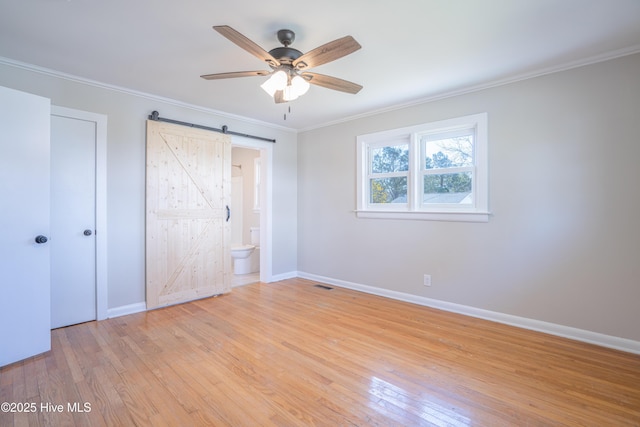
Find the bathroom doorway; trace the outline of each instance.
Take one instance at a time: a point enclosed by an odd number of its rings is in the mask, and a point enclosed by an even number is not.
[[[267,143],[234,136],[232,140],[232,153],[231,160],[232,166],[231,207],[232,228],[231,249],[234,272],[231,283],[233,287],[259,282],[270,282],[271,272],[270,251],[271,247],[270,210],[270,172],[272,143]]]

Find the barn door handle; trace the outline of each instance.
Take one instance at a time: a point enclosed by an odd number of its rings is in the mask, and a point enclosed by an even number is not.
[[[230,209],[228,205],[226,205],[226,210],[227,214],[226,218],[226,222],[228,222],[230,218]]]
[[[48,240],[47,236],[39,235],[35,238],[35,242],[38,244],[43,244],[47,242]]]

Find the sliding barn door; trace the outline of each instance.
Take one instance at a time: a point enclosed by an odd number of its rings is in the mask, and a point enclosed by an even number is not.
[[[189,301],[230,291],[231,258],[230,253],[230,224],[228,220],[228,207],[230,203],[231,173],[231,143],[230,136],[205,130],[148,120],[147,125],[146,241],[146,288],[148,309]]]

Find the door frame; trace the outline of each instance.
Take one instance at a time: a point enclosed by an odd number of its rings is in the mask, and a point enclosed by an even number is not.
[[[94,122],[96,126],[95,169],[95,198],[96,226],[95,230],[96,252],[96,320],[105,320],[108,316],[107,247],[107,116],[105,115],[51,105],[51,115],[56,116]]]
[[[241,136],[232,135],[231,143],[233,147],[240,147],[258,150],[260,154],[261,164],[261,179],[260,210],[260,281],[264,283],[269,283],[273,281],[272,270],[272,181],[273,143],[269,142],[252,139]]]

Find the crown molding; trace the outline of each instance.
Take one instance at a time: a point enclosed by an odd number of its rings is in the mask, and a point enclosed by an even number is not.
[[[640,53],[640,44],[616,50],[593,56],[548,67],[502,79],[498,79],[449,91],[438,93],[404,102],[354,115],[344,117],[340,119],[308,127],[297,129],[279,125],[200,106],[131,89],[108,84],[30,64],[0,56],[0,64],[6,65],[87,85],[123,93],[205,113],[217,115],[225,118],[287,132],[296,133],[304,132],[340,124],[385,113],[399,110],[444,99],[480,91],[538,77],[581,67]]]
[[[298,129],[298,132],[303,132],[331,126],[394,111],[444,99],[480,91],[496,87],[502,86],[559,72],[565,71],[614,59],[635,54],[640,53],[640,45],[635,45],[627,48],[612,51],[579,60],[568,62],[551,67],[543,68],[533,71],[502,79],[492,80],[481,84],[465,87],[450,91],[443,92],[415,99],[407,102],[369,111],[359,114],[345,117],[337,120],[314,126]]]
[[[249,124],[263,126],[269,128],[293,133],[297,133],[296,129],[278,125],[250,118],[200,106],[135,90],[105,83],[69,74],[0,56],[0,64],[22,69],[28,71],[70,81],[81,84],[134,96],[193,110],[204,113],[217,115],[228,119],[235,120]]]

